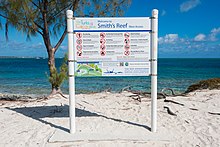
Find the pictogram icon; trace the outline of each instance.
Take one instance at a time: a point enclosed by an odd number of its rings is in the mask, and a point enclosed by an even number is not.
[[[78,51],[81,51],[82,49],[82,45],[77,45],[76,47]]]
[[[77,39],[76,42],[78,45],[81,44],[82,44],[82,39]]]
[[[125,50],[129,50],[130,49],[130,45],[128,44],[127,43],[124,47]]]
[[[106,48],[106,46],[102,44],[101,46],[100,44],[100,50],[105,50]]]
[[[130,51],[124,51],[124,55],[128,56],[130,53]]]
[[[100,51],[101,56],[105,56],[106,55],[106,51]]]
[[[101,44],[105,44],[106,40],[104,39],[100,39],[100,42]]]
[[[124,40],[125,44],[129,44],[130,42],[131,41],[127,38]]]
[[[124,37],[127,38],[131,37],[129,36],[131,35],[127,32],[128,33],[124,33]]]
[[[77,33],[76,36],[78,38],[82,38],[82,33]]]
[[[100,32],[100,38],[105,38],[106,34],[102,32],[101,34]]]
[[[81,51],[77,51],[77,56],[82,56],[82,52]]]

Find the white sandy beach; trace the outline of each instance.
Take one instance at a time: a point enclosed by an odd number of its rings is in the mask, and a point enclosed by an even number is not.
[[[0,146],[6,147],[11,146],[15,147],[22,146],[47,146],[51,147],[58,146],[121,146],[131,147],[136,146],[140,147],[153,146],[196,146],[201,147],[205,146],[220,147],[220,90],[203,90],[190,93],[187,97],[182,96],[166,98],[170,100],[183,104],[184,106],[170,102],[164,102],[164,99],[158,99],[158,133],[150,133],[150,98],[144,98],[141,103],[128,96],[132,93],[125,92],[116,94],[109,93],[85,94],[76,95],[76,109],[77,113],[76,122],[77,127],[76,132],[80,134],[103,134],[112,136],[112,139],[104,139],[94,136],[85,136],[85,138],[91,138],[96,139],[78,140],[73,142],[57,141],[51,140],[58,131],[67,132],[69,127],[68,106],[68,100],[57,97],[48,100],[37,102],[22,102],[0,101]],[[164,106],[169,107],[177,116],[168,114]],[[123,136],[127,139],[115,139],[113,135]]]

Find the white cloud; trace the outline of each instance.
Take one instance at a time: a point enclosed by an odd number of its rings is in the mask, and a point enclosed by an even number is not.
[[[200,0],[189,0],[185,2],[180,5],[180,12],[186,12],[194,8],[200,4],[201,3]]]
[[[206,35],[199,33],[201,34],[198,34],[196,37],[195,35],[194,41],[205,41]]]
[[[201,33],[197,35],[193,38],[189,38],[187,37],[183,38],[179,36],[177,35],[179,34],[168,34],[159,38],[159,55],[162,57],[171,57],[173,56],[178,57],[176,56],[183,57],[214,57],[219,58],[220,56],[220,49],[219,51],[220,43],[219,37],[220,35],[220,26],[219,28],[215,28],[210,31],[211,32],[207,34],[203,34]],[[210,39],[214,39],[216,41],[214,41]]]
[[[220,26],[219,28],[215,28],[211,30],[211,32],[209,36],[209,39],[212,41],[217,41],[218,40],[217,35],[219,35],[220,33]]]
[[[167,34],[163,37],[159,37],[158,41],[160,41],[158,42],[162,44],[163,43],[174,43],[178,41],[179,39],[178,34]]]
[[[220,27],[218,28],[213,28],[208,35],[207,33],[206,35],[201,33],[194,37],[194,41],[212,41],[210,42],[218,41],[219,40],[220,32]]]

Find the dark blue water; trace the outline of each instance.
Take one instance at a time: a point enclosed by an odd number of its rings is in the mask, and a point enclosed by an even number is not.
[[[15,58],[11,59],[0,59],[0,93],[10,93],[33,94],[50,94],[50,85],[48,81],[47,74],[48,74],[47,59],[19,59]],[[158,64],[158,90],[165,88],[172,88],[179,92],[185,91],[188,86],[200,80],[211,78],[220,77],[220,59],[159,59]],[[135,90],[146,91],[150,91],[150,77],[107,77],[109,78],[99,77],[82,78],[76,77],[76,93],[82,93],[99,92],[109,88],[114,92],[120,91],[123,87],[130,86]],[[68,85],[67,81],[62,85],[62,89],[64,93],[68,93]],[[61,65],[62,59],[56,59],[57,66]]]

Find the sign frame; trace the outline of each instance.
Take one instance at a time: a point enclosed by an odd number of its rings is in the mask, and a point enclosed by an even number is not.
[[[146,26],[150,28],[150,39],[150,66],[151,86],[151,132],[156,132],[157,128],[157,64],[158,44],[158,10],[153,8],[152,13],[152,17],[150,17],[150,24],[148,21],[148,25],[146,21]],[[73,18],[73,11],[71,10],[67,10],[66,15],[67,13],[67,24],[68,44],[68,58],[69,78],[69,111],[70,119],[69,121],[70,133],[73,134],[76,132],[76,124],[75,119],[76,115],[75,108],[75,70],[76,56],[74,50],[74,33],[73,26],[77,25],[75,20],[77,20],[77,18]],[[116,18],[111,18],[116,20],[125,19],[132,19],[130,18],[122,18],[118,17]],[[107,28],[103,30],[103,32],[108,31],[108,28]],[[134,19],[141,19],[141,17],[137,17]],[[94,19],[92,18],[82,18],[85,19]],[[104,19],[110,19],[108,18],[101,18]],[[143,29],[141,29],[137,31],[141,31]],[[80,33],[79,36],[80,38]]]

